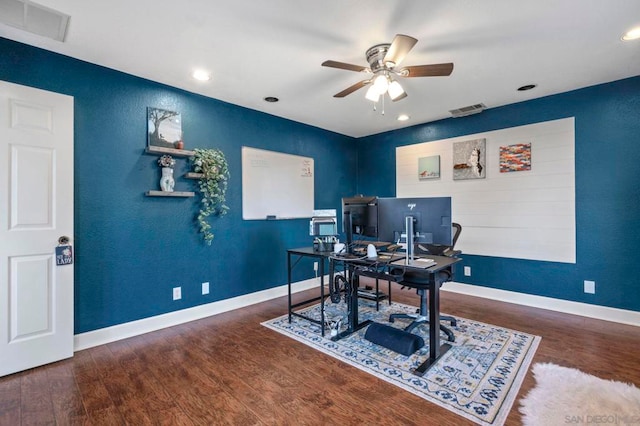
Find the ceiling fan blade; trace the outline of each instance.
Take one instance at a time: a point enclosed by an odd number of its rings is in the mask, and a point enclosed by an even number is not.
[[[441,76],[448,76],[452,73],[454,65],[453,63],[444,63],[440,64],[424,65],[412,66],[404,67],[399,73],[405,77],[418,77]]]
[[[385,63],[391,62],[396,66],[401,62],[417,42],[418,40],[412,37],[406,35],[398,34],[394,38],[384,58],[383,62]]]
[[[341,62],[334,61],[332,60],[328,60],[320,64],[323,66],[341,69],[359,72],[361,72],[365,71],[369,68],[365,67]]]
[[[346,96],[350,94],[363,87],[371,82],[371,80],[363,80],[334,95],[334,97],[339,98],[345,97]]]

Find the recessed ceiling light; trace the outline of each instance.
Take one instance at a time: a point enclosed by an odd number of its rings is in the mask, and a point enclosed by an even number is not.
[[[637,27],[630,30],[623,35],[621,39],[624,41],[634,40],[640,38],[640,27]]]
[[[532,89],[538,86],[535,84],[529,84],[527,85],[522,86],[517,89],[519,91],[527,91]]]
[[[410,116],[406,114],[401,114],[397,116],[397,121],[405,121],[409,120]]]
[[[199,81],[207,81],[211,79],[211,76],[207,71],[199,69],[194,71],[192,75],[194,79],[198,80]]]
[[[276,97],[270,96],[266,97],[263,99],[267,102],[274,103],[279,101],[280,100]]]

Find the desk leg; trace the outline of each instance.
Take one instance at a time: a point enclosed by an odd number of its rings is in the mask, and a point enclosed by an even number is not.
[[[359,322],[358,311],[358,296],[359,280],[359,276],[352,273],[350,274],[351,282],[351,296],[350,300],[351,322],[350,327],[351,331],[355,331],[357,327]]]
[[[321,310],[321,334],[323,338],[325,335],[325,305],[324,282],[324,269],[325,257],[319,257],[319,268],[320,278]]]
[[[289,251],[287,254],[287,261],[288,283],[288,320],[290,324],[292,320],[292,304],[291,283],[292,278],[291,269],[291,254]]]
[[[428,359],[414,371],[414,374],[421,376],[445,353],[452,347],[448,344],[440,345],[440,325],[439,296],[440,284],[439,280],[436,276],[436,274],[432,274],[429,292],[429,336],[430,354]]]
[[[347,305],[349,310],[348,315],[348,326],[346,330],[331,338],[331,340],[336,341],[348,336],[353,333],[369,325],[373,321],[369,320],[364,321],[361,323],[359,322],[358,307],[358,296],[357,292],[359,284],[359,279],[358,275],[354,274],[352,268],[347,268],[349,273],[348,279],[346,281],[348,287],[347,292]],[[345,275],[347,272],[345,269]]]

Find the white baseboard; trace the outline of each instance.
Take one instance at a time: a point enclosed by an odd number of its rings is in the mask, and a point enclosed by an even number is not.
[[[512,303],[544,309],[592,318],[636,326],[640,326],[640,312],[607,307],[577,302],[520,293],[466,284],[454,282],[447,282],[442,287],[442,291],[446,291]]]
[[[92,331],[74,335],[74,351],[81,350],[146,333],[240,308],[287,295],[287,284],[278,287],[190,308]],[[640,312],[619,309],[557,299],[453,282],[443,284],[442,290],[544,309],[636,326],[640,326]],[[292,292],[294,293],[318,287],[319,283],[318,277],[303,281],[292,283]]]
[[[233,310],[287,295],[287,285],[284,285],[253,293],[181,310],[143,319],[83,333],[74,336],[74,351],[77,351],[146,333]],[[319,278],[314,278],[303,281],[292,283],[292,294],[319,286]],[[326,283],[328,278],[324,278]]]

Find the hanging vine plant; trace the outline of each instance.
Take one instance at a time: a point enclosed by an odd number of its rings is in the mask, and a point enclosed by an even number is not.
[[[221,216],[227,213],[228,208],[225,204],[225,197],[229,176],[229,172],[226,159],[222,151],[215,149],[194,149],[195,154],[191,159],[194,172],[203,174],[198,180],[199,190],[202,197],[200,209],[197,218],[199,229],[206,243],[210,246],[215,235],[211,232],[211,227],[207,219],[212,215]]]

